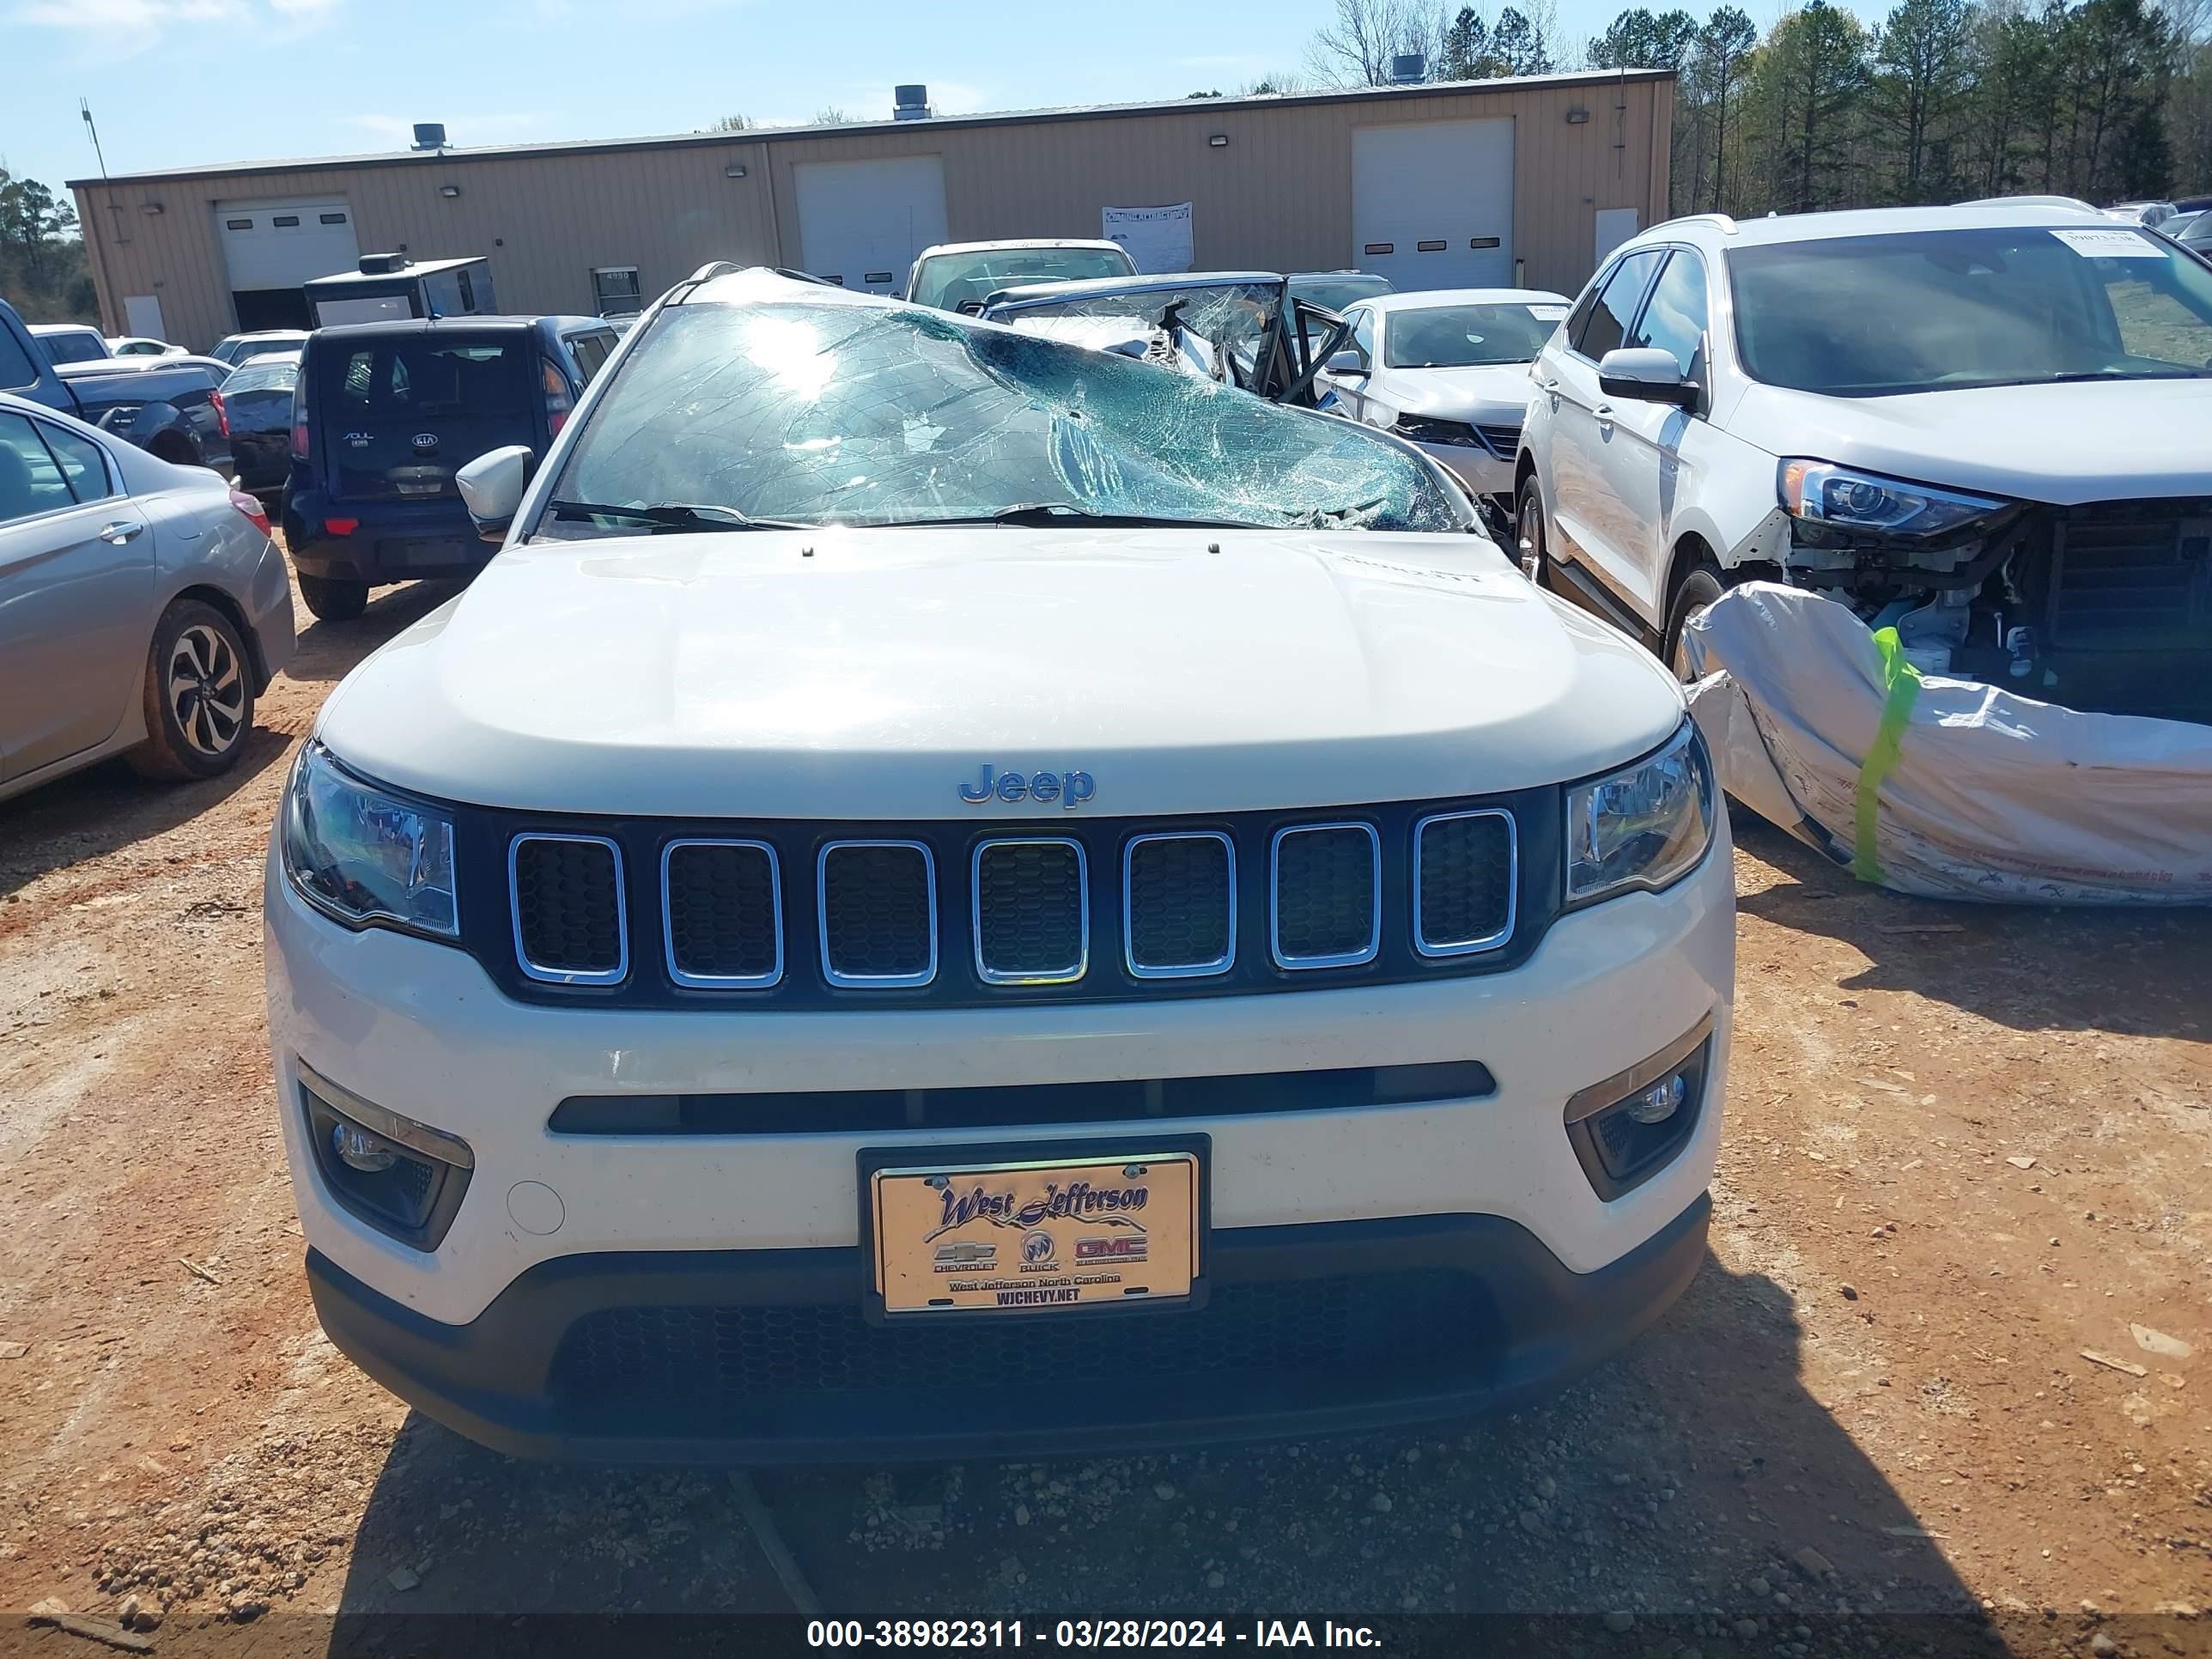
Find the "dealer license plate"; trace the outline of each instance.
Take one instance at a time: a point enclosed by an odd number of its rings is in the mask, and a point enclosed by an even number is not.
[[[1198,1271],[1200,1170],[1194,1152],[1165,1152],[1091,1162],[1038,1161],[957,1167],[877,1169],[869,1175],[877,1289],[887,1316],[953,1312],[1024,1313],[1069,1308],[1188,1299]]]

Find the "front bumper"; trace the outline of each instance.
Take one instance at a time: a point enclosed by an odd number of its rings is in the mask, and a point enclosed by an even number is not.
[[[406,1402],[470,1438],[510,1455],[648,1462],[832,1462],[899,1458],[1004,1457],[1370,1429],[1461,1417],[1547,1392],[1625,1344],[1658,1318],[1691,1282],[1704,1258],[1711,1201],[1702,1194],[1644,1243],[1596,1273],[1571,1273],[1525,1229],[1495,1216],[1459,1215],[1240,1230],[1216,1236],[1209,1301],[1196,1309],[1109,1314],[1070,1324],[1034,1320],[925,1329],[878,1328],[864,1321],[853,1293],[866,1271],[858,1249],[614,1253],[564,1257],[529,1270],[469,1325],[454,1328],[411,1312],[311,1250],[307,1272],[320,1323],[337,1346]]]
[[[1694,1270],[1720,1128],[1733,983],[1734,876],[1724,830],[1702,866],[1665,893],[1636,893],[1556,920],[1526,963],[1489,975],[1289,994],[1074,1005],[808,1011],[550,1007],[512,1000],[463,952],[384,931],[347,932],[305,906],[271,860],[264,906],[271,1038],[286,1148],[321,1314],[333,1340],[396,1392],[474,1437],[518,1449],[685,1457],[706,1440],[817,1459],[846,1444],[989,1448],[1281,1432],[1459,1413],[1592,1361],[1657,1314]],[[1207,1251],[1218,1291],[1198,1310],[1069,1317],[1157,1358],[1177,1324],[1233,1315],[1228,1338],[1261,1368],[1136,1376],[1102,1347],[1077,1368],[1090,1381],[1028,1425],[981,1426],[961,1414],[1028,1375],[1012,1356],[1058,1352],[1072,1340],[1048,1314],[984,1330],[945,1398],[926,1349],[940,1334],[863,1326],[858,1155],[909,1147],[1153,1137],[1158,1120],[861,1133],[554,1133],[547,1120],[570,1097],[1025,1086],[1476,1061],[1496,1085],[1478,1097],[1176,1119],[1176,1135],[1206,1137],[1212,1201]],[[335,1202],[307,1144],[298,1085],[302,1064],[363,1099],[466,1141],[475,1166],[450,1228],[428,1251],[404,1245]],[[1631,1191],[1601,1200],[1564,1126],[1568,1099],[1661,1052],[1710,1018],[1714,1048],[1704,1105],[1680,1152]],[[750,1355],[829,1352],[848,1373],[894,1375],[930,1409],[761,1374]],[[1306,1376],[1282,1346],[1303,1331],[1359,1365]],[[658,1377],[731,1374],[735,1382],[641,1399],[626,1355]],[[556,1366],[568,1328],[592,1316],[591,1363]],[[656,1434],[713,1395],[712,1424]],[[1066,1381],[1047,1369],[1015,1392],[1059,1396]],[[1399,1365],[1413,1333],[1455,1338]]]
[[[1514,460],[1510,457],[1501,459],[1481,447],[1420,442],[1416,446],[1445,466],[1474,495],[1510,498],[1515,490]]]

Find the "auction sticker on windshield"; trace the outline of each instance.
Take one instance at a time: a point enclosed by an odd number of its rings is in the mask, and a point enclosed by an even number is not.
[[[953,1312],[1016,1314],[1060,1309],[1181,1301],[1190,1297],[1198,1271],[1200,1170],[1197,1153],[1182,1150],[1076,1162],[1055,1160],[874,1169],[868,1175],[876,1289],[890,1317]]]
[[[2166,258],[2166,249],[2160,244],[2133,230],[2118,228],[2112,229],[2053,229],[2052,235],[2084,258]]]

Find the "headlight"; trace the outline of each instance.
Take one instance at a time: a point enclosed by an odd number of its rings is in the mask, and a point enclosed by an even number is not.
[[[2004,508],[2006,501],[1887,478],[1809,459],[1790,459],[1780,462],[1778,489],[1783,507],[1795,519],[1841,528],[1916,539],[1936,537]]]
[[[1565,895],[1570,904],[1586,902],[1631,888],[1662,889],[1691,870],[1705,854],[1713,834],[1717,795],[1710,758],[1694,726],[1687,720],[1662,749],[1630,768],[1571,788],[1567,802],[1568,857]]]
[[[1418,442],[1460,447],[1479,447],[1480,442],[1473,427],[1464,422],[1401,414],[1394,422],[1393,430],[1400,435]]]
[[[452,821],[432,809],[372,787],[345,772],[319,744],[310,742],[303,750],[288,786],[281,822],[281,853],[287,876],[305,898],[336,919],[351,925],[380,923],[450,940],[458,935]]]

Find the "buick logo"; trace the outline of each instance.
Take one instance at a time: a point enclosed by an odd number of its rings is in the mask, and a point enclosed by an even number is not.
[[[1015,804],[1026,799],[1045,805],[1058,802],[1066,810],[1073,810],[1091,799],[1096,793],[1096,782],[1090,774],[1079,770],[1060,773],[1046,770],[1027,775],[1016,771],[996,771],[992,765],[983,764],[976,783],[958,785],[960,798],[971,805],[995,800]]]
[[[1034,1230],[1026,1234],[1022,1242],[1022,1251],[1024,1263],[1034,1266],[1047,1265],[1054,1260],[1055,1250],[1054,1241],[1049,1233],[1042,1230]]]
[[[436,434],[430,433],[419,433],[412,436],[411,443],[414,449],[419,452],[426,452],[437,449],[440,441]]]

